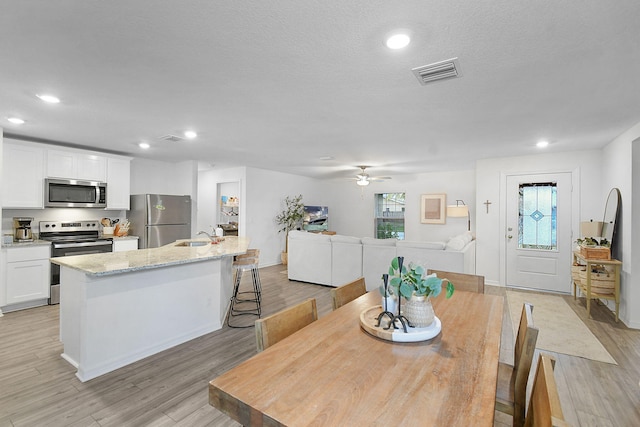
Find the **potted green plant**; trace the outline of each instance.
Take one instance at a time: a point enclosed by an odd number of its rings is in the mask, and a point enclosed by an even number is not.
[[[403,307],[402,314],[408,319],[410,324],[415,327],[427,327],[432,323],[435,317],[430,299],[432,297],[436,297],[442,292],[442,282],[447,281],[446,292],[446,298],[451,298],[454,292],[454,286],[452,282],[445,278],[439,278],[435,275],[426,275],[426,271],[424,267],[410,262],[408,266],[403,265],[403,257],[397,257],[392,259],[389,269],[389,277],[392,277],[389,283],[393,293],[407,300]]]
[[[282,212],[277,215],[275,219],[279,227],[279,232],[285,232],[285,250],[281,255],[282,263],[286,266],[288,258],[288,232],[301,227],[304,216],[304,205],[302,202],[302,194],[292,197],[287,196],[284,200],[284,204],[285,206]]]

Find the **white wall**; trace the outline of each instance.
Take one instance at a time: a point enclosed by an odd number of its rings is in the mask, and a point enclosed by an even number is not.
[[[260,264],[266,266],[280,263],[280,254],[285,248],[285,233],[279,233],[275,218],[284,208],[283,200],[287,196],[303,195],[303,203],[309,205],[328,205],[323,182],[316,179],[255,168],[247,168],[246,193],[245,202],[247,213],[245,224],[246,235],[251,238],[251,247],[260,249]],[[244,203],[241,198],[240,203]]]
[[[462,200],[470,207],[471,229],[475,231],[475,171],[470,170],[462,171],[436,172],[419,174],[394,176],[392,180],[372,183],[365,187],[356,186],[355,181],[327,181],[327,194],[329,210],[329,228],[340,234],[362,237],[374,237],[374,194],[400,192],[405,192],[405,240],[434,241],[446,241],[451,237],[467,230],[467,218],[447,218],[445,224],[421,224],[420,219],[420,203],[422,194],[445,193],[447,198],[447,204],[455,204],[456,199]]]
[[[145,193],[155,194],[190,195],[193,197],[197,197],[197,162],[192,161],[177,163],[172,163],[138,158],[134,158],[131,163],[131,194],[147,194]]]
[[[198,173],[198,197],[197,230],[202,230],[209,231],[211,225],[215,226],[218,221],[219,202],[221,194],[218,194],[218,184],[229,183],[236,183],[237,187],[237,193],[236,195],[239,199],[239,213],[238,222],[243,225],[239,230],[239,235],[243,236],[247,236],[244,227],[246,212],[246,208],[245,204],[246,196],[245,184],[246,178],[246,167],[238,167],[234,168],[205,170]]]
[[[637,219],[640,215],[640,138],[636,138],[632,143],[632,168],[633,172],[632,177],[632,198],[631,203],[626,203],[631,205],[630,222],[632,226],[631,233],[627,233],[623,239],[627,239],[631,240],[631,253],[625,257],[627,274],[623,276],[624,280],[623,295],[628,300],[625,304],[624,320],[627,325],[640,330],[640,266],[640,234],[640,227],[637,222]],[[631,267],[635,265],[635,270]],[[637,136],[640,132],[635,133]],[[632,218],[636,219],[635,223]]]
[[[254,168],[242,167],[243,168],[215,169],[200,172],[198,190],[201,211],[198,212],[198,229],[206,230],[211,223],[211,219],[217,217],[218,201],[220,196],[217,192],[217,184],[237,182],[239,189],[239,234],[249,237],[251,240],[250,247],[260,249],[260,266],[266,266],[280,264],[280,254],[284,249],[285,238],[283,233],[278,233],[274,217],[283,209],[283,200],[287,196],[303,195],[303,202],[307,204],[327,204],[322,182],[311,178]]]
[[[615,187],[619,188],[621,195],[621,211],[616,230],[618,243],[622,243],[616,257],[623,262],[621,282],[621,298],[620,317],[627,326],[640,329],[640,270],[638,266],[634,271],[633,266],[640,265],[640,227],[637,223],[640,210],[640,122],[606,146],[602,152],[602,187],[600,198],[603,204],[610,189]]]
[[[4,128],[0,127],[0,212],[4,213],[2,210],[2,204],[3,196],[2,191],[3,183],[1,182],[3,175],[3,129]],[[5,277],[5,273],[3,270],[0,274],[0,307],[6,305],[6,292]],[[5,255],[5,251],[0,249],[0,265],[5,266],[5,261],[4,259]],[[4,222],[0,226],[0,232],[4,233],[6,229]],[[2,310],[0,310],[0,317],[4,316],[3,315]]]
[[[578,206],[573,206],[572,219],[572,228],[574,237],[578,235],[580,219],[602,218],[604,211],[604,203],[601,199],[601,162],[602,152],[598,150],[576,152],[554,153],[527,156],[478,160],[476,171],[476,222],[477,228],[476,273],[484,276],[487,283],[504,286],[504,222],[505,208],[501,200],[501,188],[504,184],[504,174],[517,173],[529,174],[547,172],[575,172],[579,175],[574,177],[574,191],[578,192]],[[484,203],[487,199],[491,202],[488,214]]]

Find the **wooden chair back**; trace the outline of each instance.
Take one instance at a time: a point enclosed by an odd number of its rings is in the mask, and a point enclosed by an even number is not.
[[[524,303],[514,347],[514,366],[500,363],[498,373],[498,382],[496,396],[496,410],[513,416],[513,427],[520,427],[524,425],[526,404],[526,388],[535,350],[539,330],[534,326],[532,314],[533,305],[529,303]]]
[[[256,320],[255,324],[256,340],[258,352],[260,352],[285,338],[313,322],[318,318],[315,298],[312,298],[267,317]]]
[[[426,274],[436,274],[438,278],[444,278],[453,283],[456,290],[479,293],[484,294],[484,276],[450,272],[432,269],[428,269]]]
[[[365,277],[361,277],[340,287],[331,289],[332,304],[334,310],[342,306],[366,293]]]
[[[553,371],[555,364],[555,360],[552,356],[544,354],[540,354],[535,375],[525,422],[525,427],[565,427],[570,425],[564,419]]]

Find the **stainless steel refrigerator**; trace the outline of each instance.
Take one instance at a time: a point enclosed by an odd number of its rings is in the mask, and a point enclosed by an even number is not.
[[[128,216],[130,223],[129,234],[139,236],[141,249],[159,247],[173,242],[179,239],[189,239],[191,235],[191,196],[184,196],[153,194],[130,195],[130,210]]]

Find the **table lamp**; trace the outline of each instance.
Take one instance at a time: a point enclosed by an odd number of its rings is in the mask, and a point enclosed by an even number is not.
[[[581,238],[585,238],[590,237],[597,238],[601,237],[602,233],[603,222],[590,220],[591,221],[582,221],[580,224],[580,230]]]

